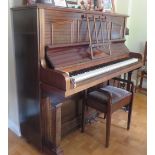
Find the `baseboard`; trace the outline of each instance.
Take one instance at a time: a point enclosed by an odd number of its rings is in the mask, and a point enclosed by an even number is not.
[[[9,119],[8,122],[8,128],[12,131],[18,136],[21,137],[21,134],[20,127],[15,124],[14,122]]]

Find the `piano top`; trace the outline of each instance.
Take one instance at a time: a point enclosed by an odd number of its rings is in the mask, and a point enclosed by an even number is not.
[[[21,6],[16,6],[12,8],[12,10],[16,10],[31,9],[37,8],[46,9],[51,9],[56,11],[56,10],[60,11],[64,10],[62,11],[69,12],[81,13],[96,14],[103,14],[111,16],[118,16],[129,17],[128,15],[124,14],[116,13],[104,12],[104,13],[100,11],[84,10],[80,9],[66,8],[68,7],[64,8],[66,7],[53,6],[52,4],[46,4],[36,3],[38,4],[34,4],[30,6],[25,5]]]

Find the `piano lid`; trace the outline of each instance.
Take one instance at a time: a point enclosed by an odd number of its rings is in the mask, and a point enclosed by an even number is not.
[[[93,48],[94,58],[94,59],[91,58],[90,53],[90,48],[88,44],[79,45],[77,44],[72,45],[68,46],[48,46],[46,49],[46,58],[48,63],[50,67],[56,70],[59,70],[67,72],[71,72],[83,69],[94,66],[121,59],[126,58],[127,58],[129,54],[129,50],[128,49],[124,44],[125,43],[112,43],[111,46],[111,55],[109,55],[109,53],[108,49],[101,46],[102,47]]]

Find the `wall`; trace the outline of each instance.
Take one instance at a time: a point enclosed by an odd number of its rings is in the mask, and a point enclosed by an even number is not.
[[[128,18],[128,23],[127,25],[129,29],[130,30],[129,35],[126,39],[127,39],[126,44],[130,51],[137,52],[143,52],[144,50],[145,41],[147,40],[147,0],[141,0],[143,1],[137,0],[116,0],[116,12],[127,14],[131,17]]]
[[[128,16],[129,10],[129,4],[131,0],[115,0],[115,8],[117,13],[127,14]]]
[[[129,29],[129,36],[126,37],[126,45],[129,49],[130,51],[135,52],[142,52],[144,51],[145,41],[147,41],[147,0],[141,0],[143,1],[137,0],[115,0],[116,10],[116,12],[126,14],[130,15],[129,16],[127,24],[127,26]],[[133,74],[132,79],[135,83],[136,81],[136,71]],[[144,78],[143,87],[146,88],[147,86],[147,82]]]
[[[141,52],[145,50],[144,49],[145,42],[147,39],[147,0],[141,0],[143,1],[137,0],[132,0],[132,4],[130,10],[131,15],[130,22],[130,33],[129,37],[127,41],[127,45],[131,51]]]
[[[19,122],[18,105],[17,93],[16,82],[16,73],[15,66],[14,49],[13,42],[12,25],[11,16],[11,12],[10,8],[14,6],[20,5],[22,4],[22,0],[9,0],[8,15],[8,124],[9,128],[13,131],[19,136],[21,135],[20,130]]]

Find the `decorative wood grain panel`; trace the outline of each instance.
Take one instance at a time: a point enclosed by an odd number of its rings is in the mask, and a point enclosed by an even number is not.
[[[124,22],[125,22],[125,18],[121,17],[114,17],[116,18],[112,17],[111,18],[112,25],[111,30],[111,37],[112,41],[114,39],[123,39],[124,37],[124,31],[125,27]]]
[[[58,11],[49,10],[45,10],[45,17],[44,15],[45,21],[45,37],[44,35],[45,41],[45,45],[67,44],[74,43],[82,43],[84,42],[89,43],[88,28],[86,18],[82,18],[83,13],[74,13],[70,14],[69,12],[65,12],[61,11],[61,13]],[[115,18],[106,18],[109,20],[104,19],[104,21],[102,18],[102,26],[99,18],[100,16],[96,17],[95,16],[96,22],[97,38],[99,42],[103,42],[102,37],[101,28],[103,31],[103,36],[104,40],[108,40],[108,32],[107,21],[110,20],[113,22],[117,21],[115,25],[114,23],[111,30],[115,33],[114,38],[112,35],[112,39],[117,38],[123,38],[121,37],[120,36],[120,30],[118,30],[117,23],[121,24],[121,27],[124,23],[123,24],[123,19],[121,16],[120,19],[117,17],[115,17],[119,19],[119,23]],[[90,15],[89,19],[90,29],[90,33],[92,38],[92,42],[96,44],[96,36],[94,20],[92,15]],[[121,33],[122,33],[123,29],[122,27],[121,29]]]
[[[123,39],[123,25],[118,24],[116,23],[112,23],[111,37],[111,39]]]
[[[52,22],[51,25],[51,43],[54,44],[64,44],[71,43],[73,42],[74,28],[74,21],[69,21],[69,20],[67,21],[63,20],[65,21],[60,21]]]

